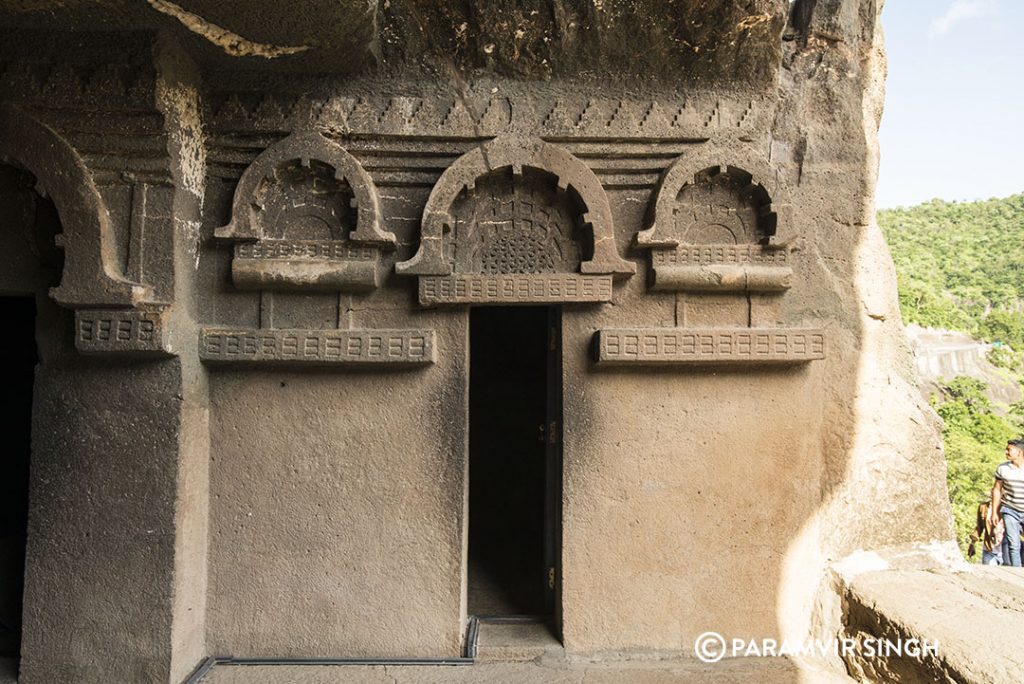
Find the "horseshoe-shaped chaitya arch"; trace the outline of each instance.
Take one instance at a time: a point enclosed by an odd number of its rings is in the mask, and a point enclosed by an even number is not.
[[[650,251],[651,289],[692,292],[784,292],[790,288],[793,274],[793,259],[788,246],[793,238],[788,204],[776,174],[767,160],[751,150],[725,150],[715,146],[702,146],[695,151],[682,155],[663,174],[650,211],[648,227],[635,235],[636,247]]]
[[[624,277],[635,273],[635,264],[621,257],[616,250],[610,203],[596,175],[586,164],[559,146],[534,138],[500,137],[468,152],[458,159],[443,173],[430,194],[423,214],[419,249],[412,259],[396,264],[396,272],[404,275],[447,276],[453,273],[452,265],[444,252],[443,241],[446,232],[455,229],[451,209],[464,190],[472,193],[479,179],[509,168],[514,176],[521,177],[526,169],[553,175],[560,191],[573,191],[583,206],[581,218],[584,225],[589,226],[593,239],[593,252],[590,259],[579,262],[579,270],[582,274]]]
[[[358,161],[339,144],[314,131],[302,131],[291,135],[270,147],[258,156],[242,175],[234,193],[231,222],[215,230],[216,238],[235,240],[256,240],[266,237],[262,233],[256,216],[262,209],[259,200],[260,189],[265,181],[273,180],[280,167],[290,162],[297,161],[306,168],[313,161],[332,167],[335,179],[348,183],[352,193],[352,204],[357,213],[356,224],[347,237],[348,243],[393,248],[397,242],[393,233],[384,230],[379,198],[373,181]]]
[[[698,175],[711,169],[719,170],[725,173],[736,173],[748,175],[751,186],[759,191],[767,201],[763,204],[768,210],[758,219],[763,239],[775,236],[776,242],[790,242],[792,238],[790,234],[789,205],[775,171],[767,159],[757,152],[747,149],[725,149],[711,143],[705,143],[696,151],[681,156],[664,172],[655,192],[655,199],[646,229],[636,234],[636,244],[640,247],[676,247],[683,241],[672,234],[672,225],[677,209],[677,199],[685,186],[694,183]]]
[[[89,307],[133,308],[148,301],[152,296],[151,288],[127,279],[117,264],[114,244],[115,238],[109,210],[82,158],[58,133],[29,114],[13,106],[3,105],[0,109],[0,156],[11,158],[23,165],[37,178],[56,206],[64,230],[57,240],[64,249],[64,265],[60,286],[51,289],[51,295],[60,305],[77,309]]]

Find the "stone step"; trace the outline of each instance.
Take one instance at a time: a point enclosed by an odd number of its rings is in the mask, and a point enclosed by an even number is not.
[[[0,658],[0,684],[16,684],[17,680],[18,666],[18,659],[13,657]]]
[[[477,662],[523,662],[532,661],[544,656],[556,655],[562,652],[562,646],[555,637],[546,623],[540,622],[502,622],[480,621],[477,645]]]
[[[217,665],[201,684],[393,684],[623,684],[752,684],[854,684],[854,680],[839,672],[800,664],[784,658],[733,658],[709,665],[692,659],[648,661],[572,662],[554,660],[547,663],[544,658],[528,662],[484,662],[463,666],[401,665],[356,666],[300,665],[248,666]]]

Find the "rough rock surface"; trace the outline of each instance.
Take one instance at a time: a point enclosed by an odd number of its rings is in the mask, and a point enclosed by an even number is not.
[[[845,635],[858,640],[871,639],[883,640],[873,648],[879,657],[866,657],[856,650],[847,659],[848,671],[859,681],[907,682],[936,681],[990,683],[1018,681],[1024,664],[1017,636],[1024,627],[1024,577],[1019,569],[971,565],[946,569],[893,569],[861,574],[850,581],[844,594]],[[920,656],[914,648],[905,648],[915,640],[929,647]]]

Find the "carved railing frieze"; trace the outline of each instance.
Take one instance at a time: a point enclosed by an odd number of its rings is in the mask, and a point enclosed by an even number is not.
[[[206,328],[200,331],[199,346],[199,357],[206,364],[267,364],[305,366],[416,366],[435,364],[435,332],[431,330],[382,329],[378,330],[334,329],[306,330],[284,329],[234,329]]]
[[[600,365],[717,366],[797,365],[825,358],[825,333],[817,329],[749,328],[727,329],[649,328],[601,329],[595,333],[596,364]]]
[[[612,299],[613,281],[610,275],[557,274],[475,275],[421,276],[419,280],[419,301],[423,306],[477,304],[534,304],[608,302]]]
[[[75,311],[75,345],[80,352],[88,354],[114,354],[164,356],[171,354],[166,311],[162,310],[143,311],[130,309],[110,310],[80,309]]]

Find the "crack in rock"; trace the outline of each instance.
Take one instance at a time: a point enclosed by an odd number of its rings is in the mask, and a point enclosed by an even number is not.
[[[146,0],[154,9],[178,20],[183,26],[221,48],[227,54],[234,57],[246,57],[251,56],[269,59],[295,54],[310,49],[310,46],[276,46],[252,41],[215,24],[166,0]]]

